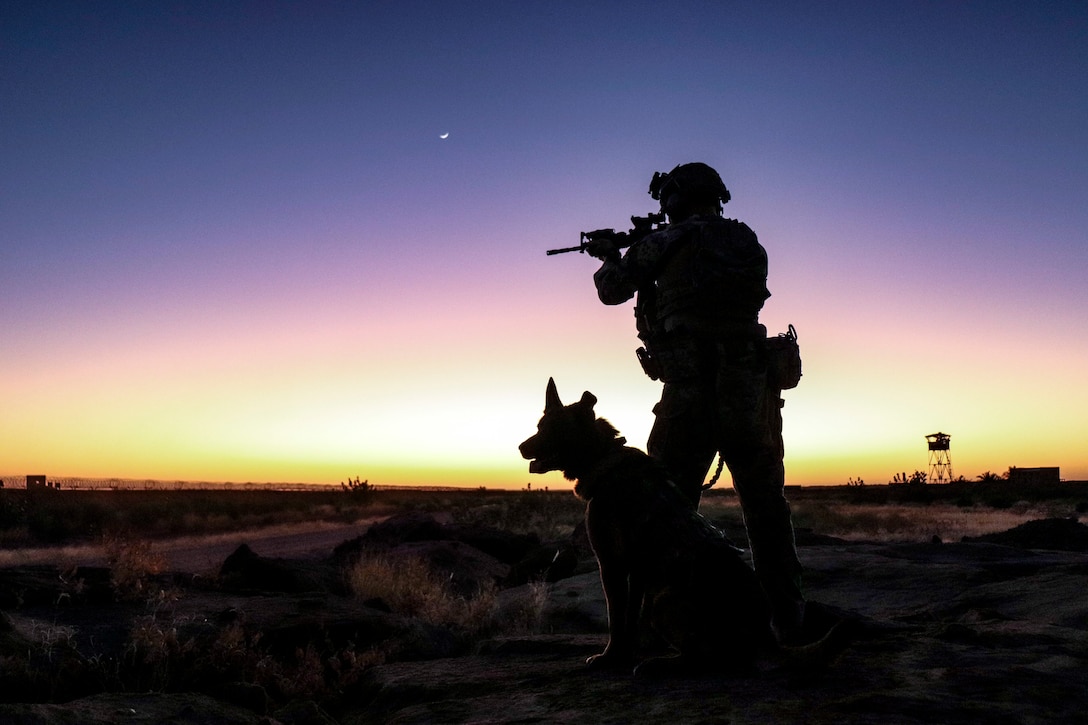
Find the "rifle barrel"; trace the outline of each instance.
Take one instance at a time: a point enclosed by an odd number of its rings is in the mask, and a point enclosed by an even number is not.
[[[576,252],[581,252],[585,249],[584,245],[580,245],[571,247],[547,250],[546,253],[549,256],[563,253]]]

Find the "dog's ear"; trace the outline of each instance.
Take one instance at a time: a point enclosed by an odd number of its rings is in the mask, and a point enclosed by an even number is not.
[[[553,378],[549,378],[549,379],[546,391],[546,400],[544,412],[547,413],[557,410],[563,407],[563,405],[558,395],[556,386]]]
[[[580,404],[592,410],[595,405],[597,398],[593,394],[588,391],[585,391],[580,401]]]

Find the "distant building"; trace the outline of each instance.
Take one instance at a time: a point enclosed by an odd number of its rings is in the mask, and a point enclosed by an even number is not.
[[[51,482],[47,481],[47,476],[43,475],[26,475],[26,490],[38,490],[47,489],[60,490],[60,485],[59,481]]]
[[[1033,485],[1055,483],[1060,483],[1060,467],[1040,467],[1030,468],[1010,467],[1008,479],[1010,483]]]

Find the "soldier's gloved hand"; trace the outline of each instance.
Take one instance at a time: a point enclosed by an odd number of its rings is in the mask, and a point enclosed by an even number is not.
[[[614,240],[605,238],[598,238],[586,240],[586,252],[590,255],[603,261],[608,260],[617,260],[621,257],[615,244]]]

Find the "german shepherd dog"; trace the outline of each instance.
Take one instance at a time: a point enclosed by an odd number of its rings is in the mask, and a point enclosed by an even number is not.
[[[545,409],[535,434],[519,446],[532,474],[560,470],[568,480],[576,481],[574,493],[586,502],[585,524],[597,560],[607,606],[609,639],[604,651],[586,660],[592,668],[633,668],[640,674],[659,670],[694,672],[714,670],[742,673],[753,670],[761,653],[778,649],[770,623],[770,608],[756,576],[727,538],[692,508],[690,501],[673,485],[664,469],[644,452],[627,446],[614,427],[594,414],[595,397],[586,391],[578,402],[563,406],[553,380],[548,380]],[[643,620],[673,650],[664,656],[646,657],[641,650]]]

